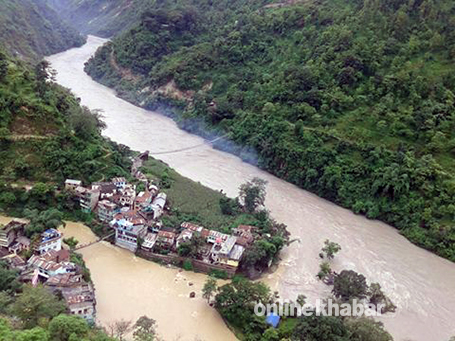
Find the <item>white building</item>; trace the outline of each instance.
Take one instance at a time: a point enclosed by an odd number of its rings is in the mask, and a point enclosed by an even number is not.
[[[78,180],[71,179],[67,179],[65,182],[65,189],[67,190],[74,191],[77,187],[82,186],[82,181]]]
[[[43,254],[47,252],[52,250],[56,251],[60,251],[62,248],[62,235],[55,229],[49,229],[42,233],[40,242],[36,249],[41,254]]]
[[[126,179],[123,177],[117,177],[112,179],[112,183],[118,188],[120,189],[125,187],[127,183]]]

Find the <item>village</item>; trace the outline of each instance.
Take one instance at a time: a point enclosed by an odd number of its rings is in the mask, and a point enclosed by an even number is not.
[[[146,259],[177,265],[191,264],[190,269],[208,273],[214,272],[222,273],[227,277],[231,277],[236,273],[245,250],[252,245],[257,235],[256,226],[240,225],[232,230],[232,234],[211,230],[190,222],[184,222],[179,226],[164,226],[161,218],[169,213],[169,205],[166,193],[139,171],[143,161],[149,156],[146,152],[133,159],[132,174],[137,184],[130,183],[123,177],[117,177],[105,182],[96,182],[85,187],[80,180],[67,179],[64,185],[65,189],[79,205],[81,211],[92,214],[99,223],[103,224],[108,232],[106,238],[100,238],[97,242],[108,239],[117,246],[128,250]],[[20,220],[13,220],[5,225],[0,225],[0,259],[20,273],[19,280],[32,286],[43,285],[64,299],[71,314],[79,316],[92,323],[96,320],[96,302],[94,288],[90,280],[84,278],[84,269],[70,260],[75,251],[92,245],[80,245],[69,250],[65,247],[62,233],[56,229],[48,229],[39,235],[35,235],[30,239],[26,237],[27,222]],[[137,192],[140,182],[143,190]]]
[[[226,272],[228,276],[232,276],[237,270],[245,250],[255,241],[255,226],[241,225],[233,229],[231,235],[208,229],[189,222],[184,222],[179,226],[164,226],[161,219],[169,210],[167,196],[157,185],[149,181],[139,169],[143,161],[149,156],[146,152],[133,159],[132,176],[144,186],[142,191],[137,191],[138,186],[128,182],[124,177],[113,178],[110,182],[96,182],[85,188],[80,180],[66,179],[65,184],[65,189],[73,194],[75,198],[79,203],[81,210],[88,213],[93,212],[98,221],[108,226],[115,234],[115,245],[123,248],[149,259],[162,261],[175,264],[182,263],[185,259],[192,263],[192,267],[199,271],[208,272],[212,270],[218,270]]]
[[[81,317],[92,323],[96,320],[96,303],[94,289],[91,283],[84,278],[84,268],[70,261],[70,251],[62,247],[62,235],[57,229],[48,229],[32,241],[25,236],[26,222],[19,220],[13,220],[5,225],[0,225],[0,250],[1,260],[7,263],[11,269],[16,269],[20,274],[19,281],[35,286],[42,284],[64,299],[71,314]],[[26,260],[27,254],[31,256]]]

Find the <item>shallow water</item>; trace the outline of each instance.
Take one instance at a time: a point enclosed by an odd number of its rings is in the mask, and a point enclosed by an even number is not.
[[[434,255],[411,244],[393,228],[383,223],[364,218],[244,163],[237,157],[212,149],[209,144],[183,153],[158,155],[158,157],[183,175],[217,190],[223,189],[229,196],[235,196],[240,184],[255,176],[259,176],[269,181],[266,205],[276,219],[287,224],[293,238],[299,238],[300,242],[295,242],[285,251],[282,264],[277,272],[267,277],[266,281],[285,298],[293,299],[302,292],[312,301],[327,294],[330,289],[315,279],[320,262],[318,255],[325,238],[337,242],[343,247],[333,264],[334,270],[353,269],[364,274],[369,281],[380,283],[385,291],[398,307],[396,316],[381,318],[396,340],[446,340],[455,333],[455,264]],[[90,36],[88,43],[80,48],[70,50],[47,58],[58,72],[57,81],[72,90],[90,109],[103,109],[107,127],[105,135],[136,150],[158,152],[178,149],[199,144],[204,140],[179,129],[173,121],[159,114],[141,109],[116,97],[113,91],[95,82],[83,72],[83,64],[105,40]],[[143,276],[140,268],[149,269],[149,263],[122,258],[126,253],[120,250],[111,253],[97,245],[94,252],[86,251],[95,281],[100,307],[99,316],[102,321],[139,314],[144,310],[149,311],[151,316],[162,314],[162,308],[154,306],[154,294],[144,295],[140,285],[133,286],[134,290],[127,290],[128,300],[112,297],[111,293],[119,290],[118,281],[133,283],[152,279],[153,275]],[[187,313],[173,317],[181,324],[189,327],[183,334],[190,335],[194,328],[186,319],[192,321]],[[103,252],[110,254],[113,270],[107,276],[105,267],[99,265],[108,258]],[[162,282],[152,282],[154,286],[152,292],[162,293]],[[172,284],[173,278],[170,274],[165,280]],[[97,257],[98,261],[91,261],[89,257]]]

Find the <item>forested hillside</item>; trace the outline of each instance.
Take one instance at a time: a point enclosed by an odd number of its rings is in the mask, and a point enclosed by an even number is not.
[[[121,31],[133,26],[139,19],[141,13],[154,1],[146,0],[86,0],[46,0],[49,6],[55,9],[65,21],[78,28],[83,34],[93,34],[102,37],[108,38]]]
[[[240,146],[229,150],[242,156],[251,149],[257,150],[259,166],[278,176],[357,212],[392,224],[415,243],[455,262],[455,2],[447,0],[350,0],[292,1],[271,5],[269,1],[202,1],[158,1],[142,15],[138,24],[99,50],[87,65],[86,70],[94,78],[117,89],[121,96],[152,110],[172,103],[181,127],[204,135],[208,129],[229,135]]]
[[[60,52],[69,48],[82,45],[85,40],[77,31],[66,24],[58,17],[57,13],[46,4],[46,0],[2,0],[0,3],[0,44],[12,54],[20,58],[34,61],[38,60],[44,56]]]
[[[76,178],[89,182],[120,175],[129,175],[124,171],[128,168],[129,160],[119,150],[117,146],[103,139],[100,134],[103,124],[98,113],[92,113],[86,108],[81,107],[78,100],[69,93],[69,91],[50,81],[52,76],[48,70],[46,61],[39,63],[34,69],[15,59],[10,58],[4,53],[0,53],[0,189],[5,184],[33,184],[39,182],[55,185],[62,183],[66,178]],[[0,195],[0,204],[4,201],[14,200],[2,188]]]

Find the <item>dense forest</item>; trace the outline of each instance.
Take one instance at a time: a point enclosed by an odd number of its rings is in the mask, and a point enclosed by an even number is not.
[[[183,128],[203,135],[210,133],[229,134],[232,143],[220,143],[218,147],[229,150],[282,178],[370,218],[380,219],[396,227],[413,242],[455,262],[455,107],[455,63],[455,3],[447,0],[386,0],[289,1],[273,5],[268,1],[166,1],[152,2],[135,27],[122,33],[98,51],[85,68],[93,78],[117,89],[120,96],[149,109],[162,109],[172,105],[174,117]],[[249,159],[251,150],[257,151],[257,159]]]
[[[12,54],[23,59],[37,61],[43,56],[53,54],[77,46],[81,46],[85,40],[79,33],[61,20],[56,12],[46,4],[46,0],[2,0],[0,6],[0,44]]]

